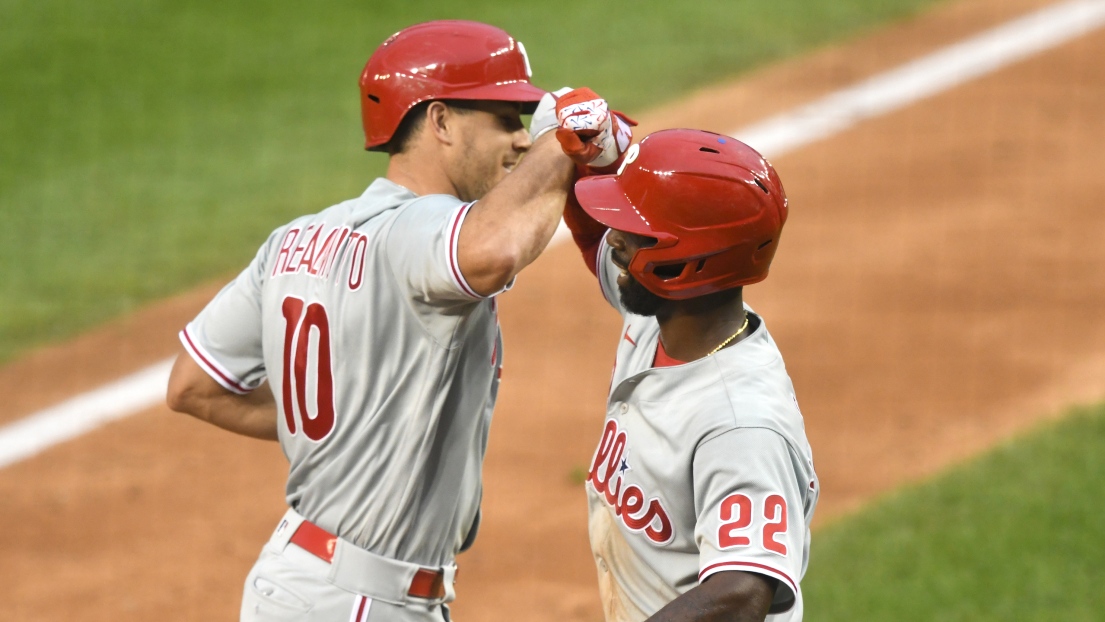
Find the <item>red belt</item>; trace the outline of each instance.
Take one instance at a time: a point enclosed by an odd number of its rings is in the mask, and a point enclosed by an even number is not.
[[[310,553],[329,563],[333,560],[336,544],[339,538],[305,519],[291,537],[289,541]],[[428,599],[439,599],[445,596],[444,571],[424,568],[420,568],[413,577],[408,593],[411,596]]]

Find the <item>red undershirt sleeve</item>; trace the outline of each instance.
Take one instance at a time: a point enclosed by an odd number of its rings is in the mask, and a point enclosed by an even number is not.
[[[568,195],[563,215],[564,221],[571,232],[573,240],[581,252],[588,269],[597,276],[598,249],[607,230],[606,226],[596,221],[587,214],[578,203],[573,188]]]

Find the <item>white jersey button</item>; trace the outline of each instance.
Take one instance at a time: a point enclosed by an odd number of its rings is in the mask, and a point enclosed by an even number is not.
[[[619,408],[620,412],[623,414],[627,413],[628,409],[628,404],[624,403],[622,403]]]

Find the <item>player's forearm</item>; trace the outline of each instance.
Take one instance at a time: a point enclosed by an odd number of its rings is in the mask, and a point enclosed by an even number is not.
[[[178,355],[170,375],[166,395],[166,404],[174,411],[184,413],[232,432],[264,440],[277,440],[277,414],[274,397],[267,388],[261,388],[244,395],[233,394],[218,384],[199,367],[187,352],[181,351]]]
[[[514,170],[472,207],[463,224],[458,245],[458,261],[468,283],[479,293],[488,294],[500,290],[524,268],[535,260],[546,247],[557,227],[574,173],[574,165],[561,149],[551,132],[540,138]]]
[[[191,410],[184,412],[210,424],[235,433],[263,440],[278,440],[277,431],[277,414],[274,403],[257,404],[252,401],[253,393],[248,396],[225,396],[196,404]],[[260,389],[254,392],[264,394],[270,393],[265,389]]]
[[[646,622],[763,622],[770,608],[774,587],[766,577],[735,571],[714,574],[703,583],[670,602]]]

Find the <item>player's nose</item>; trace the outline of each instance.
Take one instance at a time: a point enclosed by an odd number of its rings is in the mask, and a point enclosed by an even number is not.
[[[528,129],[523,128],[514,132],[513,137],[513,148],[517,151],[523,153],[529,150],[533,145]]]

